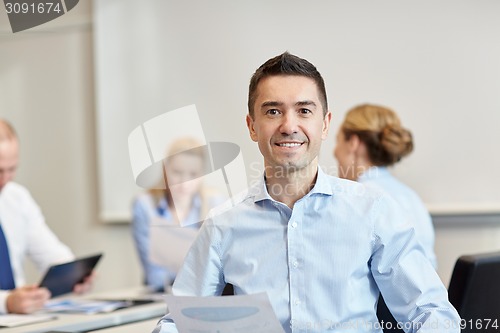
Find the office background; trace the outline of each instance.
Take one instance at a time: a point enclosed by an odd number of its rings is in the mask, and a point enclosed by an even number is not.
[[[250,162],[261,160],[258,150],[247,137],[244,122],[247,80],[258,65],[271,56],[282,52],[288,37],[278,38],[288,25],[307,28],[319,19],[328,28],[328,20],[342,20],[351,27],[331,37],[349,45],[362,53],[348,54],[342,49],[331,52],[335,70],[324,72],[330,65],[326,51],[329,47],[328,31],[321,31],[323,39],[315,41],[315,31],[297,35],[301,42],[288,48],[316,64],[325,77],[334,118],[331,132],[322,152],[321,165],[335,165],[332,154],[336,129],[346,109],[357,103],[366,101],[384,103],[401,112],[404,123],[415,132],[417,149],[414,155],[397,168],[396,173],[414,187],[429,191],[421,194],[428,201],[457,204],[436,210],[436,250],[441,278],[447,285],[455,259],[461,254],[500,249],[500,182],[498,174],[500,155],[494,153],[500,140],[500,64],[500,24],[496,18],[500,5],[497,1],[463,1],[424,2],[419,5],[390,1],[332,2],[332,17],[323,11],[307,10],[308,3],[275,1],[262,20],[255,16],[250,20],[261,29],[272,22],[274,30],[262,38],[266,46],[261,50],[251,28],[234,51],[232,71],[244,78],[244,82],[225,81],[222,86],[231,93],[230,99],[223,91],[213,90],[208,97],[202,87],[206,82],[196,83],[182,94],[165,91],[163,109],[151,108],[150,100],[162,92],[162,85],[140,86],[147,98],[139,116],[126,113],[127,108],[111,123],[118,128],[124,123],[132,129],[153,116],[187,104],[197,103],[203,122],[217,108],[223,111],[217,121],[226,120],[226,127],[209,126],[205,128],[208,139],[233,141],[242,146],[245,159]],[[102,89],[96,79],[103,73],[95,68],[101,51],[96,49],[98,44],[95,9],[116,5],[117,1],[105,0],[94,3],[82,0],[71,12],[47,24],[23,33],[11,34],[5,12],[0,15],[0,115],[15,124],[21,139],[21,161],[17,181],[29,188],[42,209],[51,228],[78,256],[103,250],[105,256],[99,267],[98,290],[131,286],[140,284],[140,271],[128,224],[102,220],[107,203],[103,199],[103,181],[108,175],[102,172],[104,134],[109,136],[113,128],[102,128]],[[223,39],[212,49],[201,41],[182,44],[182,31],[191,39],[203,30],[216,31],[226,26],[219,20],[229,20],[227,28],[239,21],[230,15],[232,9],[242,12],[227,1],[201,5],[198,10],[188,5],[165,1],[162,6],[175,8],[165,16],[177,30],[164,33],[164,43],[178,41],[168,51],[183,57],[178,45],[185,45],[187,51],[199,51],[194,47],[206,45],[210,57],[226,44]],[[371,57],[375,63],[384,59],[378,54],[373,54],[369,46],[376,47],[378,38],[389,47],[393,37],[404,54],[418,53],[418,63],[410,63],[406,69],[399,61],[391,71],[379,71],[364,60]],[[130,26],[124,32],[124,40],[120,41],[107,37],[101,43],[111,46],[140,39],[142,35],[138,27]],[[114,166],[127,189],[135,189],[128,161]],[[133,55],[156,56],[140,44],[117,56],[116,63]],[[121,17],[132,21],[146,17],[148,2],[143,2],[136,12],[125,11]],[[293,16],[268,14],[284,3],[298,8]],[[165,81],[169,89],[176,82],[181,86],[198,80],[197,72],[188,72],[180,81]],[[434,184],[451,196],[464,194],[450,201],[433,195]],[[366,48],[349,38],[350,33],[373,40]],[[430,92],[437,101],[442,93],[448,94],[438,105],[424,103]],[[256,16],[266,9],[247,7],[242,10]],[[30,281],[37,281],[39,274],[28,264]],[[413,33],[406,44],[401,25]],[[456,66],[468,58],[471,65],[458,71]],[[427,67],[443,66],[440,73],[426,72]],[[132,66],[123,68],[124,72],[136,73],[142,69]],[[182,26],[182,16],[172,15],[176,10],[186,15],[186,26]],[[426,50],[411,45],[411,40],[417,40]],[[462,200],[471,205],[464,211],[460,210]],[[415,170],[424,172],[431,180],[423,179]],[[343,12],[352,14],[361,11],[357,17],[348,18]],[[379,27],[384,34],[378,35],[371,27]],[[311,8],[321,9],[319,2],[312,2]],[[196,101],[191,93],[204,97]],[[113,96],[118,106],[123,101]],[[223,5],[229,6],[225,12],[220,10]],[[202,21],[205,13],[210,20]],[[396,76],[402,81],[391,82]]]

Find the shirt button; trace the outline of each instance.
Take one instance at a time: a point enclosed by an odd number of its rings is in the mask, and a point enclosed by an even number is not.
[[[301,304],[301,301],[299,300],[295,300],[294,304],[297,306]]]
[[[297,222],[293,222],[291,225],[292,228],[296,228],[297,226]]]
[[[294,268],[297,268],[298,266],[298,262],[296,261],[295,260],[292,264]]]

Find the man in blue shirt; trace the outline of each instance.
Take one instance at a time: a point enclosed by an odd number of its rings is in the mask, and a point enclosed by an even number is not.
[[[227,282],[233,285],[235,294],[267,293],[276,314],[286,332],[382,332],[376,316],[376,303],[381,292],[396,318],[407,332],[458,332],[459,316],[447,300],[447,292],[429,261],[425,257],[412,229],[391,199],[360,184],[326,175],[318,166],[318,156],[322,141],[326,139],[331,119],[323,79],[312,63],[285,52],[267,61],[254,74],[250,82],[247,123],[251,139],[257,143],[264,158],[265,171],[261,181],[239,197],[233,199],[234,207],[217,209],[204,224],[174,284],[173,291],[175,295],[219,296]],[[154,332],[177,332],[167,314],[159,323]]]

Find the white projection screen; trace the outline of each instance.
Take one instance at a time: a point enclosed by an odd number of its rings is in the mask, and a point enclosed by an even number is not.
[[[328,173],[336,174],[336,163],[332,155],[337,129],[347,109],[357,104],[368,102],[389,106],[398,112],[405,126],[414,133],[415,151],[392,170],[398,177],[417,191],[433,214],[452,214],[500,212],[500,41],[500,1],[495,0],[349,1],[246,1],[94,0],[94,39],[101,218],[108,222],[129,221],[131,199],[142,189],[135,184],[128,156],[127,139],[131,131],[145,122],[168,111],[195,104],[206,140],[231,142],[240,146],[249,183],[262,173],[262,158],[255,143],[250,140],[245,122],[249,78],[258,66],[268,59],[287,50],[313,62],[325,78],[330,110],[333,114],[331,131],[322,148],[319,162]]]

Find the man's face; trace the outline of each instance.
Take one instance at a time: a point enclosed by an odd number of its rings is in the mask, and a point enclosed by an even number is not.
[[[6,184],[14,178],[17,169],[18,163],[18,143],[16,139],[12,140],[5,140],[0,142],[0,192]]]
[[[254,119],[247,115],[247,124],[252,140],[258,143],[259,148],[264,157],[265,167],[280,167],[288,171],[297,171],[311,165],[313,161],[317,164],[317,158],[322,141],[327,137],[331,114],[323,115],[323,108],[319,98],[318,89],[313,79],[301,76],[281,75],[264,78],[258,85],[256,102],[254,106]]]

